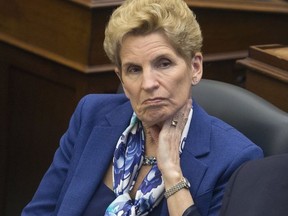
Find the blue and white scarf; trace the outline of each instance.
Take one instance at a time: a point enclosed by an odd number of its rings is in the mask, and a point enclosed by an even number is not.
[[[106,209],[105,216],[141,216],[146,215],[156,207],[162,199],[164,195],[164,182],[161,173],[158,168],[157,164],[153,165],[137,190],[134,201],[129,194],[134,187],[138,175],[144,159],[145,148],[144,150],[145,142],[144,132],[141,121],[137,117],[135,113],[133,113],[130,123],[119,139],[114,153],[113,164],[113,184],[114,192],[117,197]],[[192,115],[192,109],[191,111],[181,137],[181,144],[179,147],[179,152],[181,155],[184,146]]]

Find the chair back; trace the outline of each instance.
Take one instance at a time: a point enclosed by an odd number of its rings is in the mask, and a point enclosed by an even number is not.
[[[202,79],[199,84],[192,88],[192,96],[209,114],[219,118],[231,125],[248,137],[252,141],[263,149],[265,157],[266,156],[284,153],[288,153],[288,113],[281,110],[262,98],[251,92],[235,85],[213,80]]]

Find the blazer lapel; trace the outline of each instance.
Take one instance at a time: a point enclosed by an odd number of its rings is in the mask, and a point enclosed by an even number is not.
[[[90,136],[80,159],[77,167],[61,206],[57,215],[66,215],[72,216],[81,215],[96,189],[101,182],[111,162],[117,142],[122,133],[128,125],[132,114],[132,109],[128,102],[118,108],[116,108],[110,113],[106,115],[107,125],[103,126],[95,126]]]

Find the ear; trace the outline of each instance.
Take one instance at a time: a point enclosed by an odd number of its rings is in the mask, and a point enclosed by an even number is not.
[[[123,84],[122,80],[121,73],[118,67],[116,67],[115,66],[114,71],[118,77],[121,83]]]
[[[192,80],[191,84],[194,85],[198,84],[202,77],[203,73],[203,57],[201,53],[199,52],[195,54],[191,61],[192,75]]]
[[[120,81],[124,92],[127,98],[129,98],[127,94],[126,95],[126,91],[123,80],[122,79],[121,72],[119,68],[117,66],[116,68],[115,66],[114,71],[118,77]]]

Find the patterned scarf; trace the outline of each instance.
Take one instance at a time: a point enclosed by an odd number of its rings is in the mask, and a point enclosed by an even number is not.
[[[137,190],[134,201],[129,195],[135,183],[144,159],[144,148],[145,140],[143,128],[135,113],[134,112],[130,122],[130,124],[119,139],[114,153],[113,164],[113,184],[114,192],[117,197],[106,209],[105,216],[141,216],[146,215],[156,207],[162,199],[164,195],[164,182],[161,173],[158,168],[157,164],[153,165]],[[192,109],[182,134],[181,143],[179,149],[180,155],[184,146],[192,115]]]

